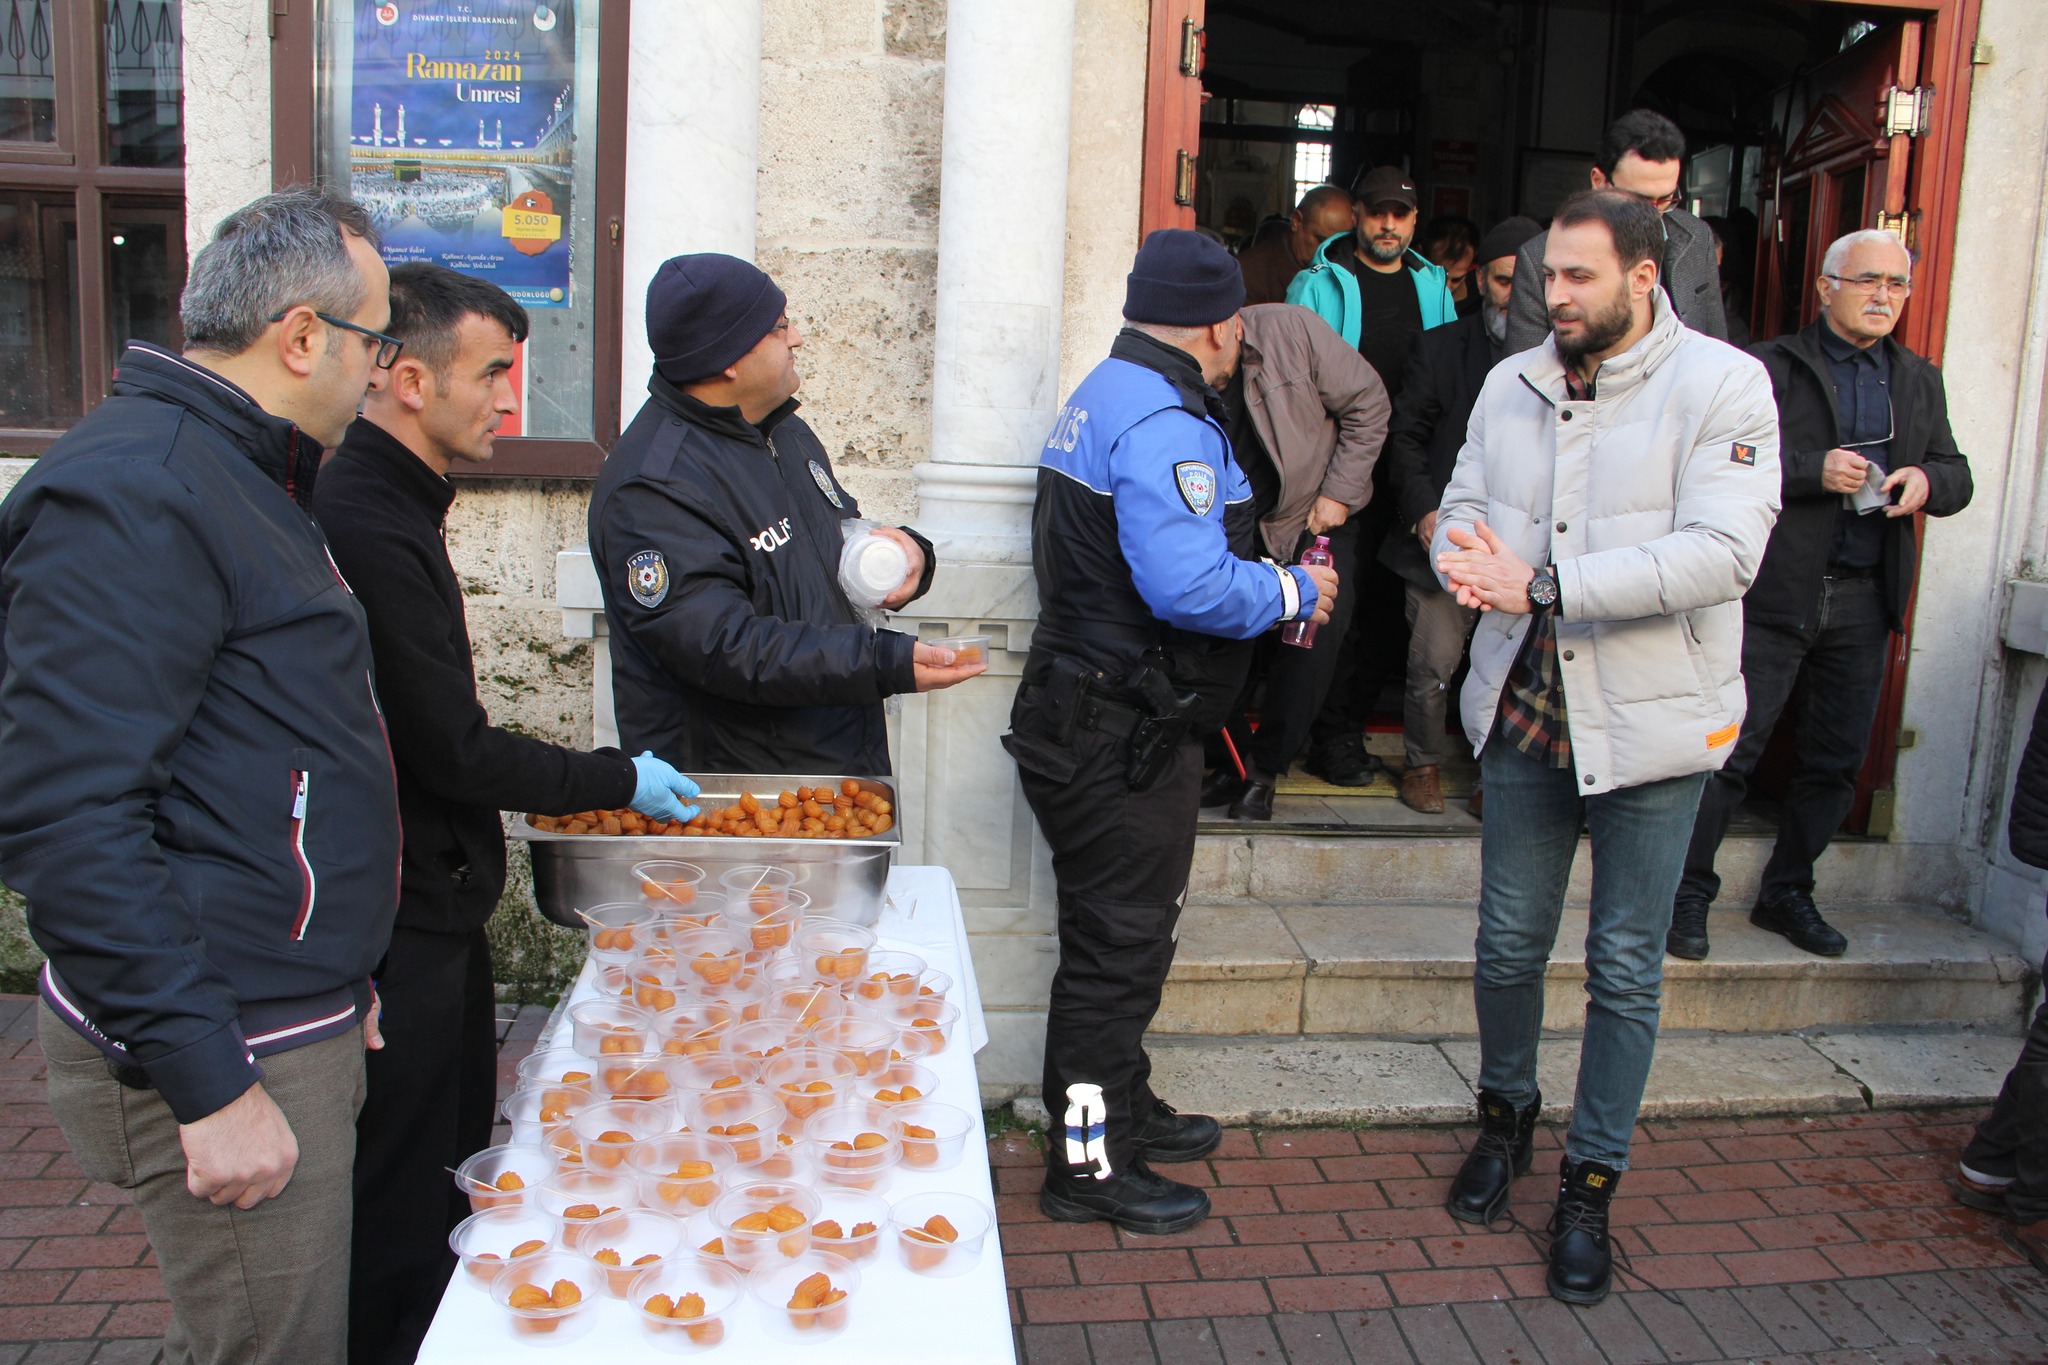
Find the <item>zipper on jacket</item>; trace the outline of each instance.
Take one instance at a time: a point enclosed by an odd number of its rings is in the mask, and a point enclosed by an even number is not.
[[[316,878],[305,850],[305,836],[309,805],[310,772],[305,770],[292,770],[293,801],[289,826],[293,857],[301,877],[301,900],[291,935],[293,941],[304,941],[315,905],[317,890]]]

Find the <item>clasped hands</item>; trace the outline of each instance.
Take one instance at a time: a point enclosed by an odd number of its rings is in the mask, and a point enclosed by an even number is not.
[[[1926,473],[1917,466],[1907,466],[1887,474],[1879,490],[1887,494],[1899,488],[1899,501],[1884,508],[1884,515],[1894,518],[1911,515],[1919,511],[1928,500],[1930,488]],[[1823,489],[1831,493],[1852,494],[1865,485],[1869,460],[1846,447],[1828,450],[1825,457],[1821,481]]]
[[[1527,593],[1535,570],[1504,543],[1482,520],[1469,527],[1454,525],[1445,533],[1456,549],[1437,555],[1437,568],[1449,580],[1459,605],[1484,611],[1498,610],[1513,614],[1527,614],[1531,609]]]

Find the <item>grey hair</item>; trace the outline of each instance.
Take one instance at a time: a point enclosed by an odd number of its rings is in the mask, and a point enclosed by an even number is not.
[[[344,231],[378,245],[378,238],[366,210],[352,201],[323,188],[293,186],[256,199],[227,216],[192,262],[181,301],[181,317],[187,346],[237,356],[256,343],[276,314],[302,303],[343,318],[352,317],[365,303],[366,286],[348,250]]]
[[[1848,253],[1859,245],[1883,242],[1905,253],[1908,260],[1908,275],[1909,280],[1913,261],[1911,253],[1896,234],[1882,229],[1865,229],[1849,233],[1831,243],[1825,253],[1821,269],[1823,275],[1839,275]]]

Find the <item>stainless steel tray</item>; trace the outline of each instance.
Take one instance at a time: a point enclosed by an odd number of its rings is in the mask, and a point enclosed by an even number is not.
[[[854,839],[795,839],[716,836],[616,836],[555,834],[532,827],[524,813],[515,815],[510,833],[530,846],[537,906],[549,920],[569,928],[586,927],[575,911],[608,902],[637,900],[641,892],[630,871],[636,863],[658,859],[683,860],[706,870],[705,890],[715,892],[720,874],[736,866],[764,863],[789,868],[820,913],[870,926],[879,918],[889,865],[899,846],[902,813],[893,783],[886,779],[854,776],[861,788],[886,798],[895,808],[895,824],[886,833]],[[829,785],[836,790],[847,775],[693,774],[702,791],[698,804],[707,807],[733,805],[744,791],[770,798],[801,786]]]

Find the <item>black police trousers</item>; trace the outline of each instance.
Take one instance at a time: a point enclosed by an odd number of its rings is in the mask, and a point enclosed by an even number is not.
[[[1132,791],[1125,780],[1125,742],[1098,731],[1077,730],[1068,746],[1054,754],[1027,751],[1018,758],[1022,786],[1051,850],[1057,888],[1059,964],[1050,992],[1042,1092],[1050,1118],[1048,1164],[1067,1167],[1064,1124],[1069,1086],[1088,1084],[1101,1088],[1107,1116],[1104,1148],[1113,1172],[1128,1169],[1135,1154],[1134,1129],[1158,1103],[1149,1086],[1150,1062],[1142,1043],[1174,957],[1176,927],[1193,857],[1202,767],[1200,741],[1182,739],[1160,780],[1143,792]],[[1013,716],[1017,731],[1029,730],[1032,689],[1026,688]]]

